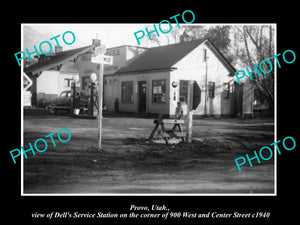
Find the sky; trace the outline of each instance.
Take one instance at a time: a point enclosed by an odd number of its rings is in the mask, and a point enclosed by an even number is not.
[[[142,30],[146,33],[145,30],[146,25],[153,27],[153,24],[146,24],[142,23],[138,24],[129,23],[125,24],[117,24],[113,23],[103,24],[84,23],[78,24],[58,24],[60,23],[52,24],[21,24],[24,26],[28,26],[32,28],[40,33],[45,35],[51,37],[57,36],[58,34],[62,35],[65,31],[71,31],[76,35],[76,40],[73,45],[68,46],[64,46],[64,50],[67,50],[80,47],[86,46],[91,44],[93,39],[97,37],[101,40],[101,44],[106,46],[106,48],[114,47],[122,45],[131,45],[145,47],[153,47],[157,46],[157,43],[152,41],[143,42],[139,46],[134,35],[135,32]],[[171,34],[164,34],[159,31],[160,44],[163,45],[167,44],[166,36]],[[167,31],[170,25],[165,24],[162,24],[162,29]],[[173,27],[177,26],[176,23],[172,24]],[[182,27],[185,25],[184,23],[179,25]],[[148,38],[147,33],[144,38]],[[55,44],[55,39],[51,41]],[[38,47],[39,43],[34,44]],[[157,29],[159,29],[157,23],[156,25]],[[192,24],[195,25],[203,25],[201,24]],[[206,26],[212,26],[211,24]]]
[[[108,48],[123,45],[138,45],[133,32],[144,29],[145,24],[22,24],[25,26],[29,26],[40,33],[49,35],[51,37],[57,36],[58,34],[62,35],[65,31],[71,31],[76,35],[76,40],[72,46],[67,46],[66,50],[89,45],[92,43],[92,39],[94,39],[97,37],[101,40],[101,44],[106,46]],[[153,47],[151,46],[144,46],[142,47]],[[55,39],[51,41],[55,43]],[[39,42],[35,45],[38,46]]]
[[[54,45],[56,45],[55,40],[50,40],[50,38],[58,35],[62,35],[67,31],[71,31],[75,34],[76,40],[73,44],[70,45],[62,44],[64,50],[68,50],[77,48],[87,46],[92,44],[92,39],[97,38],[101,40],[101,45],[103,45],[107,48],[115,47],[123,45],[130,45],[144,47],[156,47],[157,43],[154,41],[142,41],[140,46],[137,42],[134,33],[140,30],[145,31],[145,26],[148,25],[153,27],[153,24],[145,24],[141,23],[133,24],[134,23],[120,24],[110,23],[104,24],[86,23],[74,24],[76,23],[62,24],[58,23],[52,24],[40,24],[22,24],[22,26],[29,26],[42,35],[39,39],[33,39],[34,41],[30,43],[30,46],[25,46],[31,51],[33,51],[33,44],[38,47],[41,41],[50,41]],[[159,32],[160,36],[158,37],[161,45],[167,44],[168,35],[171,33],[164,34]],[[221,25],[219,24],[193,24],[194,26],[201,25],[205,25],[207,29],[211,26]],[[186,24],[180,24],[179,32],[185,29],[180,29]],[[47,45],[44,43],[43,47],[47,53]],[[147,33],[143,39],[148,39]],[[58,43],[63,43],[61,37],[59,38],[60,42]],[[173,28],[177,26],[176,24],[172,24]],[[48,40],[40,40],[45,38],[48,37]],[[239,62],[237,61],[237,65],[241,66]],[[168,30],[163,27],[162,28],[164,30]],[[158,24],[155,26],[158,27]],[[167,24],[163,24],[167,26]]]

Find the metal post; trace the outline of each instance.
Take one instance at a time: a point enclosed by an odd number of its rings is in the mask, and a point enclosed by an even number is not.
[[[98,68],[97,74],[98,82],[98,111],[99,111],[97,119],[98,119],[98,146],[99,150],[101,150],[102,130],[102,119],[103,91],[103,78],[104,68],[104,64],[107,64],[112,65],[113,63],[113,58],[112,56],[100,55],[105,53],[105,46],[99,46],[99,49],[95,48],[95,55],[97,56],[92,57],[91,60],[92,63],[97,63],[99,67]]]
[[[205,116],[207,116],[207,93],[208,89],[207,80],[208,67],[207,62],[208,57],[207,56],[207,51],[208,50],[204,49],[204,54],[205,70],[205,97],[204,101],[205,99],[204,106]]]
[[[191,143],[192,141],[192,132],[193,114],[193,87],[194,81],[190,80],[189,81],[188,88],[187,105],[187,133],[186,140],[187,138],[187,143]]]
[[[102,111],[103,87],[103,72],[104,64],[100,63],[99,65],[98,76],[98,108],[99,112],[98,117],[98,144],[99,150],[101,150],[102,130]]]
[[[74,114],[75,105],[76,97],[76,85],[74,81],[72,84],[72,110],[71,114]]]

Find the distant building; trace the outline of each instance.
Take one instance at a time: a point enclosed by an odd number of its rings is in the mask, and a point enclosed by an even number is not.
[[[139,55],[148,50],[148,48],[133,46],[127,45],[116,47],[111,48],[107,48],[105,55],[113,56],[113,65],[104,65],[104,75],[108,75],[115,74],[116,71],[121,68],[128,65],[131,62],[136,59]],[[91,62],[91,59],[94,54],[94,50],[90,50],[81,55],[76,62],[76,67],[78,68],[78,72],[80,77],[80,86],[82,90],[87,90],[90,83],[90,75],[97,72],[97,64]],[[106,96],[108,97],[111,95],[107,94]],[[106,92],[103,93],[106,94]]]
[[[94,45],[89,46],[83,47],[66,51],[57,51],[57,47],[55,52],[48,55],[44,55],[40,54],[40,56],[37,61],[33,62],[27,62],[30,60],[25,61],[25,66],[24,71],[33,82],[32,86],[30,87],[31,95],[31,106],[38,106],[38,97],[44,98],[48,100],[55,97],[59,95],[61,91],[68,89],[70,84],[70,79],[72,79],[75,74],[78,74],[76,66],[76,61],[79,56],[84,53],[93,49]]]
[[[37,96],[38,102],[41,98],[49,100],[55,98],[63,91],[67,90],[71,90],[71,84],[73,80],[74,75],[78,75],[78,70],[77,72],[76,66],[74,62],[70,62],[63,65],[62,66],[59,70],[54,69],[50,69],[42,72],[40,76],[37,79]]]
[[[40,100],[46,100],[48,101],[57,97],[62,91],[66,90],[70,90],[71,86],[70,84],[73,79],[74,75],[78,74],[74,65],[74,62],[68,62],[68,63],[53,67],[40,72],[36,76],[36,82],[34,85],[36,89],[37,106],[39,106]],[[49,54],[50,55],[45,55],[41,54],[39,59],[37,56],[35,56],[33,62],[30,62],[28,57],[26,58],[25,63],[25,67],[35,64],[37,65],[41,65],[49,60],[54,59],[60,54],[57,54],[63,52],[62,46],[60,49],[55,45],[55,51]]]
[[[91,62],[91,57],[95,54],[94,47],[101,45],[100,40],[94,39],[91,46],[75,49],[67,51],[63,51],[55,46],[55,51],[48,55],[44,55],[40,54],[40,58],[35,57],[34,62],[29,62],[28,58],[25,61],[26,65],[25,67],[27,71],[34,72],[34,75],[30,74],[34,82],[32,89],[34,105],[38,105],[39,101],[44,100],[48,101],[59,96],[62,91],[71,89],[71,84],[75,75],[79,76],[79,85],[82,90],[88,93],[91,80],[90,79],[90,75],[97,72],[98,68],[97,64]],[[136,59],[139,55],[148,50],[148,48],[128,45],[116,47],[106,49],[106,55],[114,56],[113,65],[105,65],[104,74],[115,74],[116,71],[121,68],[128,65],[132,60]],[[70,56],[68,60],[60,63],[60,59],[62,54]],[[53,67],[47,65],[53,61],[55,62]]]

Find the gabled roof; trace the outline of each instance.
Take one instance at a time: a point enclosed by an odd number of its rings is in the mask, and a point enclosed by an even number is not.
[[[27,74],[33,74],[50,69],[67,62],[71,59],[77,57],[77,56],[90,50],[95,46],[91,45],[89,46],[83,47],[66,51],[63,51],[58,53],[54,56],[52,56],[49,60],[45,61],[41,61],[34,64],[28,67],[24,68],[24,72]]]
[[[127,66],[119,69],[115,74],[125,74],[139,72],[151,72],[157,70],[171,70],[173,65],[183,58],[193,50],[200,45],[205,42],[207,43],[209,48],[213,51],[216,56],[231,73],[233,75],[235,69],[225,58],[213,45],[208,39],[199,39],[193,41],[185,42],[177,44],[173,44],[164,46],[154,47],[143,53],[142,55]]]
[[[172,66],[184,57],[203,42],[205,40],[194,40],[196,41],[185,42],[177,44],[166,45],[164,46],[154,47],[144,52],[141,56],[125,67],[121,68],[116,72],[117,74],[126,73],[157,70],[167,69],[171,69]]]
[[[211,42],[207,40],[207,43],[210,50],[214,52],[216,57],[220,60],[227,69],[233,73],[229,74],[233,76],[236,71],[236,70],[224,56]]]

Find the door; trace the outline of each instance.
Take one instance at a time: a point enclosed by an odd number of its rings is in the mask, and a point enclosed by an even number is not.
[[[146,113],[146,97],[147,85],[146,81],[139,81],[138,84],[138,113]]]

